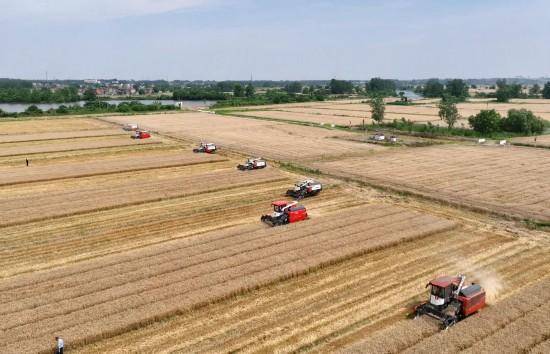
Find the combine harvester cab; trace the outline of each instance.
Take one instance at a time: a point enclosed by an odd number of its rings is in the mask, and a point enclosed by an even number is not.
[[[139,130],[138,124],[136,123],[128,123],[123,126],[123,130],[128,131],[134,131]]]
[[[382,142],[386,140],[385,134],[383,133],[377,132],[375,135],[371,136],[371,139],[378,142]]]
[[[314,196],[318,194],[322,191],[322,184],[319,182],[311,179],[307,179],[296,183],[293,189],[287,190],[286,195],[292,197],[296,199],[301,199],[307,197]]]
[[[271,226],[278,226],[305,220],[308,218],[307,210],[304,206],[300,205],[295,201],[294,202],[282,201],[276,201],[272,203],[272,205],[274,210],[272,214],[262,216],[261,221]]]
[[[440,321],[442,329],[446,329],[468,316],[475,313],[484,307],[486,304],[485,300],[486,296],[484,289],[479,284],[474,284],[464,287],[465,275],[459,275],[454,277],[448,276],[439,277],[429,282],[426,287],[430,286],[430,297],[429,301],[421,304],[415,308],[415,318],[422,315],[427,315]]]
[[[193,148],[193,152],[198,153],[207,153],[212,154],[216,152],[217,151],[217,147],[215,144],[211,143],[209,143],[201,142],[200,146],[194,149]]]
[[[238,169],[243,171],[248,170],[261,169],[266,168],[267,164],[266,160],[265,160],[260,157],[261,158],[250,158],[243,164],[239,164],[237,167]]]
[[[140,130],[136,130],[133,135],[132,138],[137,139],[146,139],[151,137],[150,133],[146,131]]]

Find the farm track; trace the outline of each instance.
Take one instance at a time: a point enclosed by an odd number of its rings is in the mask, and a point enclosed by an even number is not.
[[[2,344],[35,351],[47,347],[51,333],[61,331],[74,343],[96,339],[156,320],[209,301],[213,301],[250,288],[290,276],[341,258],[440,232],[455,226],[447,221],[393,207],[376,208],[365,206],[345,212],[357,220],[340,218],[339,214],[321,219],[309,221],[306,229],[304,223],[275,229],[267,228],[244,231],[238,228],[225,230],[161,244],[126,254],[138,267],[147,254],[153,265],[126,273],[120,265],[102,266],[85,276],[81,272],[90,268],[94,261],[99,266],[112,259],[121,262],[124,256],[120,254],[67,266],[74,275],[52,280],[49,286],[55,289],[47,298],[40,296],[48,286],[48,278],[59,276],[60,269],[50,272],[37,272],[25,277],[23,282],[17,277],[0,282],[3,293],[16,289],[19,298],[4,303],[4,307],[18,312],[0,314],[5,339]],[[180,248],[171,256],[156,254],[174,249]],[[367,221],[371,227],[368,231],[363,229]],[[104,276],[111,272],[109,282]],[[101,326],[96,324],[101,319]]]
[[[124,173],[114,175],[100,176],[66,180],[60,183],[56,181],[42,183],[34,185],[18,185],[2,188],[3,198],[0,204],[0,227],[12,226],[18,224],[85,213],[98,210],[104,210],[124,206],[135,205],[192,195],[201,193],[245,186],[259,185],[268,182],[273,182],[287,178],[276,170],[268,169],[257,171],[253,174],[249,174],[224,166],[215,170],[210,166],[198,165],[159,170]],[[127,183],[130,177],[135,183]],[[50,208],[53,204],[57,208]]]
[[[105,159],[89,159],[86,161],[78,160],[72,163],[66,161],[62,162],[64,163],[32,166],[32,169],[18,167],[4,168],[0,168],[0,173],[2,176],[0,180],[0,187],[10,185],[33,182],[43,182],[71,178],[89,177],[93,176],[115,174],[125,172],[133,172],[154,169],[179,167],[205,163],[227,161],[227,159],[223,157],[212,155],[205,156],[180,151],[173,154],[167,153],[155,154],[151,156],[137,156],[133,158],[126,157]]]

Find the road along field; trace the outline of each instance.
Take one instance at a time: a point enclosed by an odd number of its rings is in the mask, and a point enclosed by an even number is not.
[[[66,139],[47,141],[28,142],[6,143],[0,145],[0,157],[19,156],[46,153],[61,152],[77,150],[86,150],[127,146],[154,144],[162,144],[161,140],[153,138],[144,140],[132,139],[128,136],[120,137],[103,137],[71,139]]]
[[[46,119],[13,120],[4,121],[0,122],[0,135],[13,135],[26,134],[49,133],[54,133],[89,130],[108,129],[113,129],[113,125],[93,118],[50,118]]]
[[[537,149],[509,146],[505,147],[497,146],[440,145],[436,146],[403,150],[387,151],[371,156],[313,163],[308,165],[330,174],[359,180],[383,187],[387,187],[458,205],[518,218],[544,222],[550,221],[550,186],[547,182],[550,171],[550,152],[546,149]]]
[[[269,228],[258,224],[236,227],[154,245],[148,247],[56,268],[0,280],[0,329],[4,332],[0,339],[0,347],[19,352],[34,352],[51,349],[51,338],[56,333],[62,333],[65,340],[75,345],[122,333],[193,307],[294,275],[336,260],[444,232],[457,226],[451,221],[389,205],[367,205],[341,211],[308,221],[277,228]]]
[[[74,215],[97,210],[103,210],[126,205],[132,205],[207,192],[241,186],[259,184],[288,178],[274,169],[268,168],[252,174],[243,173],[235,169],[234,163],[226,163],[175,167],[158,170],[147,170],[56,181],[48,181],[41,183],[6,186],[1,190],[3,198],[0,202],[0,226],[5,226],[57,217]]]
[[[317,128],[274,122],[204,113],[184,113],[180,114],[132,116],[128,117],[122,116],[102,117],[104,119],[121,124],[135,122],[148,130],[160,132],[172,137],[178,137],[191,141],[208,141],[218,144],[222,150],[227,149],[272,159],[290,161],[309,159],[318,159],[332,156],[351,155],[358,155],[377,150],[384,150],[384,147],[358,143],[334,138],[339,137],[351,136],[355,134],[329,129]]]
[[[403,321],[378,333],[366,340],[355,344],[342,352],[349,353],[424,353],[429,352],[452,353],[494,353],[497,348],[499,353],[544,353],[550,346],[550,277],[545,277],[534,284],[526,287],[509,297],[483,310],[478,314],[468,318],[446,331],[439,331],[429,319]]]
[[[131,156],[116,156],[94,158],[86,157],[82,157],[75,161],[69,161],[65,160],[53,162],[48,164],[40,164],[39,161],[33,161],[32,168],[25,168],[12,166],[6,167],[0,166],[0,173],[2,177],[0,180],[0,186],[25,183],[49,181],[61,179],[113,174],[126,172],[155,169],[160,168],[179,167],[212,162],[228,161],[227,159],[218,155],[203,155],[195,154],[189,151],[179,150],[174,151],[162,152],[153,152],[139,155],[135,153]]]
[[[425,282],[437,274],[467,272],[470,281],[478,281],[487,289],[491,304],[496,304],[518,288],[537,281],[548,273],[549,253],[520,239],[465,227],[376,251],[282,282],[202,308],[182,313],[160,322],[79,348],[76,352],[89,353],[109,352],[116,353],[161,352],[216,352],[223,348],[223,352],[333,352],[384,329],[406,321],[423,329],[425,325],[405,319],[413,305],[426,298]],[[389,348],[393,348],[391,342],[399,343],[399,331],[393,337],[382,337]],[[427,323],[428,331],[438,331],[436,323]]]

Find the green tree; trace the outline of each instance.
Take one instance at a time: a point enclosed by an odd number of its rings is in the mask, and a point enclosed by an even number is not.
[[[547,82],[544,86],[543,91],[542,89],[542,94],[543,98],[548,99],[550,99],[550,82]]]
[[[536,83],[531,87],[529,91],[530,95],[536,96],[540,94],[541,93],[541,89],[540,85]]]
[[[284,90],[288,93],[289,93],[293,94],[302,92],[302,85],[300,82],[294,81],[296,82],[292,82],[286,85],[285,86]]]
[[[43,114],[43,111],[35,105],[31,105],[25,110],[25,114],[34,116]]]
[[[385,107],[385,103],[383,97],[379,96],[375,96],[373,97],[372,97],[369,103],[371,107],[372,115],[372,119],[378,123],[381,123],[384,119]]]
[[[236,83],[233,88],[233,93],[235,97],[243,97],[244,95],[244,90],[242,86],[243,85]]]
[[[251,85],[253,84],[248,84],[245,88],[245,96],[251,98],[249,97],[253,97],[255,93],[255,88]]]
[[[480,133],[485,134],[490,134],[496,132],[500,130],[501,122],[501,115],[493,109],[491,110],[481,110],[477,115],[469,117],[468,121],[473,130]]]
[[[511,97],[511,94],[510,89],[505,79],[501,79],[496,81],[497,89],[496,94],[497,102],[499,102],[503,103],[508,102]]]
[[[440,102],[438,106],[439,110],[439,117],[447,123],[449,129],[451,130],[460,117],[459,113],[454,100],[448,97],[444,97]]]
[[[502,129],[506,131],[511,132],[526,134],[538,134],[543,132],[544,128],[544,123],[542,119],[534,115],[533,112],[525,109],[510,109],[508,113],[507,117],[502,120]]]
[[[465,98],[469,96],[468,91],[468,85],[461,79],[455,79],[448,81],[446,85],[446,90],[445,90],[447,95],[454,97],[460,100],[464,100]]]
[[[378,77],[375,77],[365,84],[365,89],[369,95],[395,96],[396,84],[394,80],[387,79],[383,79]]]
[[[424,87],[422,91],[423,96],[431,98],[440,97],[443,95],[444,91],[444,85],[437,79],[429,79],[424,86]]]
[[[347,81],[332,79],[329,84],[329,89],[331,94],[343,94],[352,93],[353,91],[353,86],[351,82]]]
[[[69,113],[69,111],[67,107],[68,106],[62,105],[61,105],[56,109],[56,113],[60,114],[64,114]]]
[[[90,88],[86,90],[85,91],[83,94],[83,99],[86,101],[92,101],[96,100],[97,97],[95,89]]]
[[[522,86],[518,84],[507,84],[506,79],[497,80],[497,89],[496,94],[497,102],[508,102],[512,98],[517,98],[522,96]]]

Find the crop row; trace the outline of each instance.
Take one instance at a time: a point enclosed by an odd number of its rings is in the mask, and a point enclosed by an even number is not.
[[[155,115],[127,117],[120,116],[104,118],[119,123],[127,123],[132,119],[148,129],[191,140],[209,140],[219,145],[221,149],[225,148],[278,160],[298,160],[334,155],[362,153],[384,148],[370,144],[361,144],[340,139],[333,139],[334,136],[351,135],[355,134],[319,128],[315,128],[261,120],[200,113],[184,113],[171,115],[158,119]]]
[[[61,140],[50,142],[22,143],[7,143],[2,145],[2,149],[0,151],[0,157],[16,156],[20,156],[45,153],[63,152],[77,150],[85,150],[126,146],[158,144],[162,142],[156,139],[138,140],[130,139],[130,137],[104,137],[106,138],[88,139],[76,139],[67,141]]]
[[[176,312],[269,282],[305,271],[310,268],[354,254],[379,248],[446,230],[454,226],[451,222],[393,207],[378,208],[370,206],[348,211],[345,219],[338,215],[277,229],[243,230],[236,228],[171,242],[128,253],[124,256],[108,256],[94,262],[99,266],[113,257],[116,264],[95,269],[87,262],[69,266],[71,275],[58,279],[59,269],[45,274],[34,274],[42,280],[10,287],[11,279],[0,283],[4,291],[21,291],[26,289],[20,299],[2,304],[8,311],[0,316],[7,344],[35,350],[44,346],[52,332],[63,332],[65,337],[77,342],[114,334]],[[52,287],[47,298],[40,296],[51,282]],[[38,291],[33,294],[32,289],[35,285]]]
[[[124,175],[91,177],[87,181],[80,179],[63,183],[40,184],[30,187],[23,185],[17,185],[3,191],[3,198],[0,204],[0,225],[5,226],[57,217],[66,216],[123,206],[133,205],[202,193],[249,185],[257,185],[286,178],[273,169],[266,169],[253,174],[247,174],[240,171],[223,169],[188,175],[184,167],[171,171],[164,171],[161,175],[156,170],[136,176]]]
[[[261,187],[257,185],[195,195],[191,196],[69,217],[3,228],[0,240],[0,275],[7,276],[50,267],[55,265],[122,251],[218,229],[257,220],[262,211],[268,211],[270,202],[274,199],[281,198],[289,182],[285,180],[280,182],[273,182]],[[347,196],[338,196],[338,190],[331,188],[314,200],[308,201],[307,206],[312,210],[325,212],[342,205],[351,206],[357,203]]]
[[[509,148],[461,146],[450,146],[445,148],[420,148],[408,151],[382,153],[373,158],[368,156],[362,159],[352,158],[338,161],[315,163],[311,166],[327,172],[368,181],[374,184],[405,190],[442,200],[469,205],[504,214],[539,220],[550,220],[550,205],[548,199],[550,188],[545,182],[545,177],[550,171],[550,153],[546,150],[527,151],[523,148]]]
[[[54,164],[42,165],[34,165],[30,168],[13,167],[1,169],[2,178],[0,180],[0,186],[22,183],[51,181],[56,179],[85,177],[125,172],[147,170],[157,168],[164,168],[190,165],[195,164],[222,161],[226,161],[224,157],[210,155],[206,156],[201,156],[187,152],[179,151],[176,153],[152,154],[148,156],[128,156],[116,158],[89,159],[72,162],[66,162]]]
[[[357,257],[284,282],[280,282],[247,294],[179,315],[121,335],[78,348],[77,352],[96,353],[109,346],[115,353],[130,352],[216,352],[221,348],[228,352],[297,352],[311,350],[325,352],[334,352],[344,346],[404,317],[411,304],[425,297],[424,279],[434,274],[457,272],[465,259],[477,268],[490,269],[499,274],[509,287],[519,286],[544,274],[544,269],[536,269],[538,252],[516,241],[481,232],[469,232],[459,229],[440,235],[435,235]],[[443,248],[446,254],[462,255],[462,260],[459,265],[451,260],[443,262],[440,255]],[[426,322],[428,332],[437,327],[432,323]]]
[[[0,122],[0,135],[4,136],[8,135],[29,134],[46,133],[71,132],[89,130],[108,129],[112,129],[114,125],[92,118],[53,118],[49,119],[42,119],[20,120],[6,121]]]
[[[129,134],[119,129],[100,129],[96,130],[84,130],[40,133],[20,134],[4,135],[0,135],[0,143],[25,142],[31,142],[47,140],[69,139],[80,138],[105,137],[106,136],[122,135],[129,136]]]
[[[393,353],[401,352],[410,353],[422,353],[436,351],[446,353],[454,353],[460,351],[475,353],[487,353],[496,351],[512,353],[526,351],[547,339],[549,326],[548,312],[550,304],[550,278],[545,277],[489,307],[457,324],[449,330],[440,332],[431,319],[424,319],[403,321],[394,326],[379,332],[368,339],[349,348],[346,352]]]

